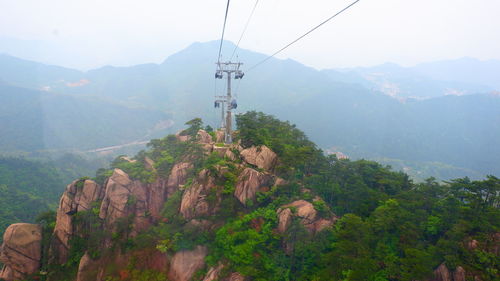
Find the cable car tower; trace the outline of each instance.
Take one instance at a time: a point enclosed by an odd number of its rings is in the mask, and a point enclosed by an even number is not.
[[[225,134],[224,138],[224,142],[228,144],[232,143],[232,109],[237,109],[237,104],[236,100],[232,98],[231,89],[231,77],[234,73],[234,79],[242,79],[244,75],[243,71],[240,70],[240,66],[244,64],[240,62],[235,63],[230,61],[226,62],[220,62],[220,61],[216,63],[217,67],[215,74],[215,79],[223,79],[225,72],[227,79],[227,94],[224,96],[216,96],[214,106],[217,108],[221,107],[221,129],[223,129]],[[228,109],[225,112],[225,107]]]

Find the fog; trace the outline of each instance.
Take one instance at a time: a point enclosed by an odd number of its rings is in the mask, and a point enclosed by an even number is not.
[[[0,0],[0,52],[28,59],[85,70],[105,65],[123,66],[151,62],[160,62],[170,55],[197,41],[201,42],[220,39],[226,0],[211,1],[196,0],[186,1],[144,1],[114,0],[102,1],[92,0],[80,1],[48,0],[44,1],[30,0],[18,1]],[[318,69],[327,68],[375,65],[389,61],[408,66],[422,62],[465,57],[473,57],[481,59],[500,59],[500,18],[496,15],[500,9],[500,2],[493,0],[468,1],[464,0],[418,1],[384,0],[377,1],[363,0],[346,12],[280,54],[278,58],[291,58]],[[240,47],[263,53],[272,53],[352,2],[343,0],[332,1],[324,0],[301,1],[295,0],[260,0]],[[236,42],[240,36],[255,1],[231,1],[225,39]],[[225,55],[232,50],[223,50]]]

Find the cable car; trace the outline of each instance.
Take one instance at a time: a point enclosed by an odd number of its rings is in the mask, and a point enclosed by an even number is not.
[[[235,74],[235,79],[242,79],[244,75],[245,74],[241,71],[237,71]]]
[[[222,71],[218,70],[217,72],[216,70],[215,77],[217,79],[222,79],[223,77]]]

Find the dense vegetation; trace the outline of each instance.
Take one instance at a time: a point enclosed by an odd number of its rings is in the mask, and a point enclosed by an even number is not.
[[[51,164],[14,157],[0,157],[0,241],[2,240],[4,231],[7,226],[13,223],[22,222],[34,222],[37,215],[41,212],[51,208],[54,209],[68,179],[61,174],[59,169]]]
[[[60,170],[50,163],[36,161],[15,157],[0,157],[0,183],[4,184],[19,191],[31,194],[40,197],[48,202],[53,203],[57,202],[58,198],[61,194],[65,185],[65,181],[70,180],[62,174]]]
[[[467,178],[458,179],[441,184],[431,178],[420,184],[414,184],[405,173],[391,171],[388,167],[367,160],[349,161],[313,152],[318,149],[307,138],[291,125],[261,113],[249,112],[236,118],[244,145],[265,144],[273,147],[287,167],[301,172],[287,177],[291,182],[306,186],[322,197],[328,208],[341,217],[332,230],[323,232],[314,239],[295,239],[295,249],[291,256],[280,256],[279,243],[263,231],[254,237],[246,237],[245,245],[264,240],[265,247],[270,247],[276,250],[259,252],[259,259],[273,261],[249,272],[251,276],[265,278],[271,276],[281,276],[277,280],[367,280],[411,280],[427,278],[438,265],[443,262],[452,269],[459,265],[479,276],[484,280],[496,280],[500,271],[500,259],[493,252],[495,241],[493,235],[499,231],[500,223],[500,179],[490,175],[483,181],[472,181]],[[291,200],[299,195],[288,190],[274,197],[270,205]],[[231,248],[231,237],[221,229],[217,234],[222,235],[220,247]],[[241,258],[232,259],[234,266],[240,269],[246,264],[260,265]],[[481,241],[481,247],[474,249],[467,248],[467,242],[473,239]],[[272,223],[275,217],[259,216]],[[236,222],[240,226],[249,220],[245,218]],[[291,236],[300,236],[300,230]],[[230,258],[235,254],[227,253]],[[298,258],[301,262],[294,262]]]
[[[140,250],[151,249],[170,254],[202,245],[208,246],[207,266],[225,265],[224,274],[236,271],[255,280],[409,280],[424,280],[431,277],[434,269],[444,262],[451,271],[461,265],[470,276],[477,276],[483,280],[498,280],[500,264],[496,234],[500,232],[500,179],[491,176],[479,181],[462,178],[443,183],[431,178],[422,183],[414,184],[405,173],[392,171],[390,167],[366,160],[351,161],[324,154],[299,130],[289,123],[259,112],[248,112],[237,117],[238,139],[245,148],[254,145],[267,145],[278,154],[279,162],[274,172],[286,180],[287,184],[259,191],[255,201],[242,204],[233,197],[236,180],[241,170],[238,166],[240,160],[231,160],[215,154],[206,155],[196,142],[195,133],[202,125],[201,120],[192,120],[183,134],[191,136],[191,140],[183,142],[172,136],[150,141],[149,150],[141,152],[133,159],[119,158],[112,165],[123,169],[133,178],[149,183],[160,177],[167,177],[173,164],[189,159],[195,165],[185,188],[189,188],[199,171],[206,169],[215,180],[216,186],[206,199],[212,209],[217,203],[220,208],[214,215],[200,218],[213,224],[214,228],[207,229],[189,222],[178,213],[183,190],[178,191],[167,200],[158,224],[134,237],[130,236],[131,218],[119,222],[113,232],[100,229],[101,222],[97,214],[98,208],[77,214],[78,227],[90,228],[83,236],[73,239],[68,264],[52,268],[51,276],[61,276],[60,280],[70,280],[80,258],[86,250],[94,259],[117,252],[134,256]],[[321,218],[339,217],[334,226],[313,235],[308,232],[296,216],[284,234],[277,232],[277,210],[284,205],[300,199],[311,202]],[[164,280],[160,273],[131,265],[127,269],[137,280]],[[101,249],[99,242],[106,237],[114,243],[110,249]],[[104,169],[99,171],[97,180],[102,182],[110,172]],[[154,161],[154,170],[145,168],[149,158]],[[204,275],[206,269],[196,273],[196,281]],[[113,272],[106,280],[118,280]],[[473,239],[478,241],[475,246],[470,246]]]
[[[39,197],[34,196],[29,193],[23,192],[9,186],[0,183],[0,243],[2,242],[4,230],[12,223],[25,222],[34,222],[37,215],[38,214],[50,208],[48,203]]]
[[[34,222],[38,214],[49,209],[55,210],[60,197],[66,185],[75,179],[85,175],[91,175],[91,170],[95,170],[95,165],[93,162],[76,155],[67,153],[60,156],[54,161],[39,156],[37,160],[20,156],[13,157],[0,156],[0,241],[2,240],[4,231],[7,226],[13,223],[20,222]]]

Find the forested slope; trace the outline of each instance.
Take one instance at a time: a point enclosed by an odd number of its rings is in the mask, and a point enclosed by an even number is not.
[[[74,154],[64,154],[49,160],[46,156],[37,158],[18,155],[19,156],[4,156],[0,155],[0,241],[3,237],[4,231],[8,225],[17,222],[35,222],[36,217],[41,213],[50,210],[54,211],[57,207],[58,201],[65,188],[75,177],[90,176],[95,174],[96,165],[100,166],[107,161],[89,160]]]
[[[17,157],[0,157],[0,241],[3,236],[3,234],[8,225],[18,222],[35,222],[35,218],[41,213],[55,208],[59,197],[63,190],[67,180],[57,168],[50,164],[37,161],[32,161]]]
[[[499,261],[500,223],[499,196],[500,180],[493,176],[476,182],[463,177],[443,184],[431,179],[416,185],[403,172],[395,172],[375,162],[363,160],[353,161],[327,156],[299,130],[291,124],[257,111],[237,116],[236,144],[222,145],[220,132],[205,131],[199,118],[189,122],[190,127],[179,134],[151,141],[149,150],[141,152],[133,158],[119,157],[113,162],[112,169],[101,169],[94,180],[84,179],[75,180],[66,190],[58,210],[54,230],[54,218],[44,217],[42,270],[48,275],[31,272],[24,277],[54,280],[118,280],[413,280],[497,280],[500,267]]]

